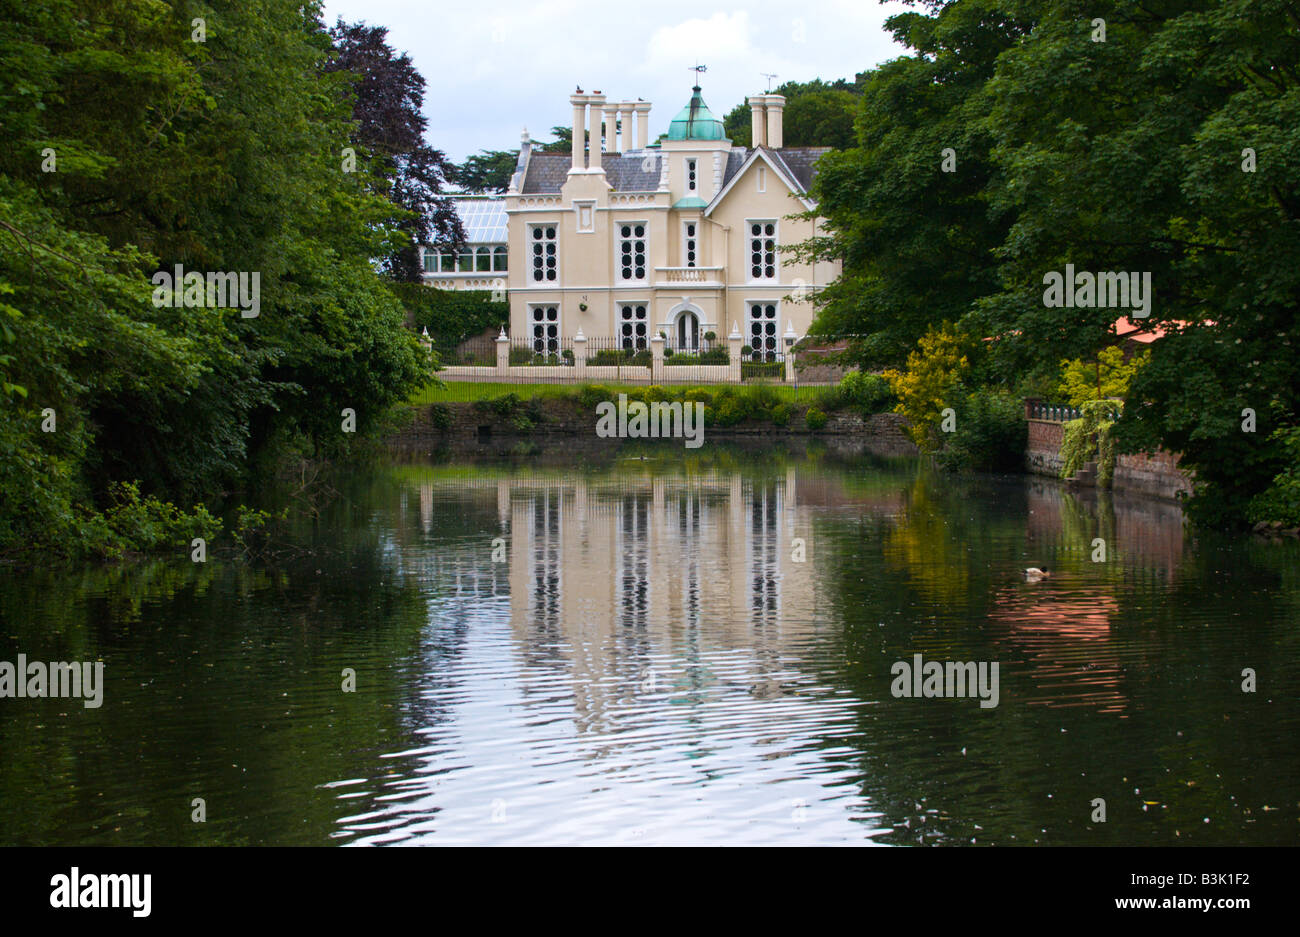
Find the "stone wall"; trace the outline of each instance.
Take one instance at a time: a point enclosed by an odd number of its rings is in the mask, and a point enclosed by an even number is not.
[[[828,362],[823,356],[811,358],[800,357],[794,365],[798,380],[801,385],[830,384],[837,384],[846,374],[855,369],[851,367]]]
[[[530,438],[556,436],[595,437],[596,414],[573,399],[538,398],[535,405],[544,419],[540,425],[521,431],[510,417],[501,417],[490,411],[484,412],[470,403],[415,406],[411,422],[388,438],[389,445],[401,449],[426,449],[444,444],[486,438]],[[821,437],[850,437],[870,441],[872,451],[884,454],[913,455],[918,451],[903,432],[904,418],[892,412],[865,417],[851,412],[828,413],[827,424],[814,435]],[[786,426],[778,426],[769,422],[751,421],[728,427],[706,426],[704,438],[723,438],[810,435],[801,407],[791,417]],[[446,426],[438,426],[434,408],[446,414]]]

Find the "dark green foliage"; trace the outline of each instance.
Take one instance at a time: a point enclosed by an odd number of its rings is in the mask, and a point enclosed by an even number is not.
[[[785,146],[828,146],[843,149],[854,145],[854,122],[859,102],[859,87],[842,79],[830,84],[818,79],[808,82],[785,82],[772,92],[786,96],[783,120],[783,142]],[[724,117],[725,134],[736,146],[752,146],[751,110],[747,102],[741,102]]]
[[[547,420],[543,410],[541,400],[535,397],[524,400],[514,393],[509,393],[490,399],[476,400],[473,405],[474,409],[485,417],[492,416],[504,422],[517,432],[526,432]]]
[[[626,366],[647,367],[651,365],[652,354],[648,349],[637,351],[630,349],[603,349],[590,356],[587,360],[587,365],[602,366]]]
[[[517,164],[519,151],[482,151],[478,154],[469,156],[463,163],[453,166],[448,175],[449,180],[468,192],[479,194],[504,193],[508,188]]]
[[[665,349],[665,365],[679,366],[694,365],[727,365],[729,361],[729,354],[727,348],[716,348],[698,354],[680,353],[673,354],[669,360],[669,349]]]
[[[819,393],[817,397],[817,406],[826,411],[853,409],[865,416],[890,411],[897,401],[887,381],[879,375],[854,371],[845,375],[838,384]]]
[[[510,417],[519,407],[521,402],[519,397],[513,393],[509,393],[491,401],[490,404],[492,411],[501,417]]]
[[[503,299],[494,301],[492,291],[437,289],[422,283],[397,283],[392,285],[417,333],[427,328],[431,339],[439,349],[449,348],[489,330],[498,330],[509,322],[509,303]]]
[[[872,368],[900,364],[930,324],[962,318],[976,299],[998,288],[994,250],[1005,238],[1008,220],[989,212],[984,190],[992,177],[990,130],[980,122],[979,98],[1000,52],[1013,46],[1026,30],[1025,14],[1015,5],[994,0],[971,0],[938,7],[932,16],[910,11],[890,18],[886,27],[916,54],[883,65],[858,79],[862,90],[857,147],[822,157],[814,187],[820,213],[830,220],[831,234],[806,245],[816,255],[843,258],[843,275],[817,296],[821,309],[812,334],[863,336],[852,344],[859,364]],[[948,147],[956,152],[956,172],[942,172],[943,152]]]
[[[1292,428],[1278,432],[1278,441],[1283,447],[1288,461],[1285,468],[1274,478],[1266,490],[1252,498],[1247,511],[1247,519],[1252,523],[1279,523],[1288,528],[1300,527],[1300,429]]]
[[[550,142],[538,145],[537,152],[567,154],[571,153],[572,135],[572,126],[552,126],[551,135],[556,138]],[[590,145],[590,134],[584,130],[584,143]]]
[[[981,345],[971,359],[971,383],[1025,392],[1052,386],[1063,360],[1092,359],[1113,339],[1114,321],[1127,310],[1101,306],[1057,308],[1044,303],[1044,274],[1064,270],[1150,273],[1154,295],[1147,324],[1166,330],[1128,390],[1128,404],[1113,434],[1119,450],[1178,452],[1197,480],[1189,510],[1203,524],[1241,524],[1253,501],[1293,464],[1279,432],[1296,427],[1300,406],[1300,237],[1300,17],[1291,5],[1270,0],[1193,1],[1139,6],[1104,1],[1087,6],[1041,0],[957,0],[893,16],[887,25],[913,52],[863,75],[856,147],[823,157],[814,189],[830,233],[804,246],[803,256],[843,257],[844,274],[820,293],[815,335],[856,335],[850,346],[862,365],[899,366],[929,327],[948,321]],[[1094,18],[1106,20],[1106,41],[1094,41]]]
[[[1023,402],[1017,396],[985,390],[976,390],[960,397],[955,410],[955,432],[941,434],[942,446],[936,458],[945,468],[990,471],[1015,471],[1023,468],[1027,441],[1027,423],[1025,419]]]
[[[450,408],[445,404],[432,404],[429,409],[429,418],[432,425],[439,430],[446,430],[450,428],[452,424],[452,420]]]
[[[403,323],[403,308],[370,259],[394,256],[410,238],[410,219],[383,163],[359,147],[355,172],[342,171],[343,149],[357,141],[350,76],[327,68],[332,42],[315,6],[280,0],[249,4],[223,0],[206,5],[207,42],[190,42],[192,9],[144,0],[119,0],[93,19],[73,0],[6,3],[0,38],[0,125],[7,143],[0,151],[0,367],[0,551],[67,555],[122,550],[171,548],[155,534],[181,515],[168,515],[167,498],[190,504],[257,481],[278,450],[294,445],[320,454],[343,453],[378,426],[384,413],[432,378],[431,361]],[[155,305],[152,275],[181,264],[188,273],[230,272],[259,275],[259,315],[248,318],[232,307]],[[120,507],[124,491],[138,491],[145,514]],[[357,434],[341,431],[343,409],[356,412]],[[46,409],[58,418],[55,432],[40,431]],[[107,549],[81,534],[89,524]],[[58,170],[43,172],[51,150]]]
[[[730,426],[749,421],[771,421],[773,409],[783,405],[782,399],[772,387],[760,384],[744,386],[725,386],[714,393],[711,404],[706,406],[706,423],[722,426]]]
[[[222,531],[222,521],[210,514],[204,506],[197,504],[191,512],[185,512],[169,502],[163,502],[154,496],[142,497],[138,487],[130,482],[111,485],[109,492],[109,503],[102,512],[85,512],[79,525],[77,546],[81,552],[106,559],[117,559],[128,553],[173,551],[178,556],[189,556],[193,537],[203,538],[207,542],[213,542]]]

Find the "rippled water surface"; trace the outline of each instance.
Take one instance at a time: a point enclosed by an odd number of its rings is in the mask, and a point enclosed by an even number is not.
[[[101,709],[70,700],[0,699],[0,843],[879,843],[1294,843],[1300,840],[1300,552],[1295,545],[1189,536],[1173,504],[1069,492],[1042,478],[950,478],[870,455],[663,446],[627,448],[615,455],[392,463],[338,482],[342,496],[293,532],[311,553],[255,565],[224,558],[62,572],[0,572],[0,659],[104,660],[106,685]],[[999,705],[982,709],[977,699],[893,698],[891,666],[920,652],[925,660],[998,662]],[[1026,584],[1020,569],[1046,565],[1050,580]],[[1243,669],[1254,670],[1258,692],[1242,692]],[[207,822],[193,823],[194,798],[203,798]],[[345,668],[355,671],[355,693],[342,692]],[[1095,798],[1105,799],[1106,823],[1094,822]],[[1108,554],[1093,562],[1098,537]]]

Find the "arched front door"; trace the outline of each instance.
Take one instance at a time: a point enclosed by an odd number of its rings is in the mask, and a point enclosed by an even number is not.
[[[699,320],[696,314],[688,310],[680,313],[677,322],[677,328],[676,345],[678,350],[685,350],[696,351],[699,347]]]

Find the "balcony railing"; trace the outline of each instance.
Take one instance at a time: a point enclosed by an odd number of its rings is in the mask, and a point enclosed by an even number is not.
[[[689,283],[720,282],[723,267],[719,266],[703,267],[693,267],[675,266],[673,267],[655,267],[656,271],[662,280],[669,283]]]

